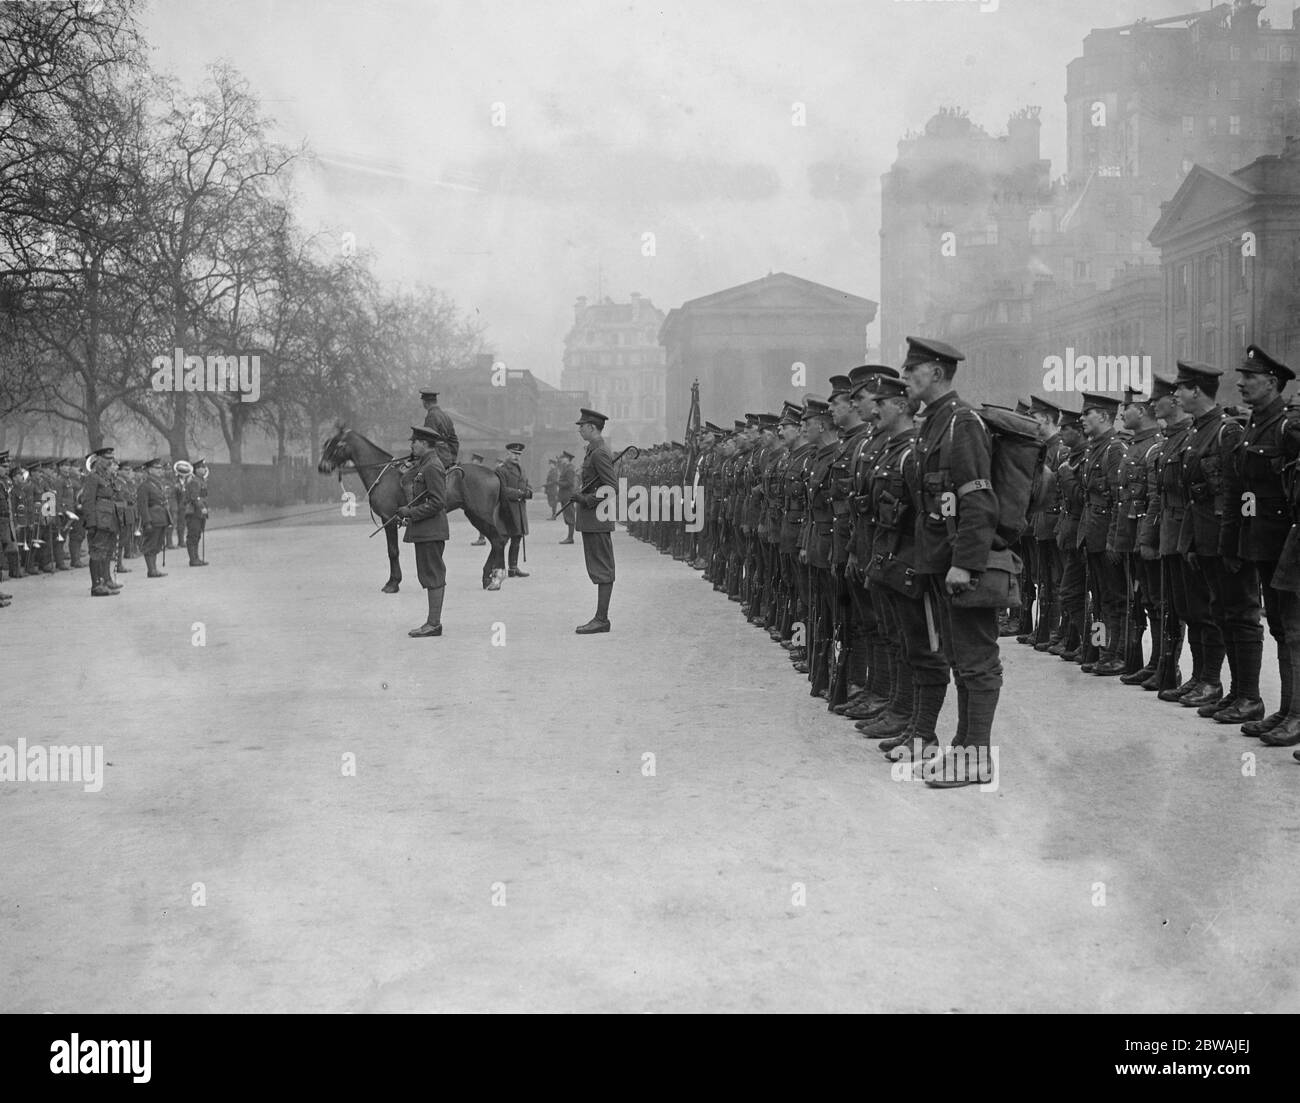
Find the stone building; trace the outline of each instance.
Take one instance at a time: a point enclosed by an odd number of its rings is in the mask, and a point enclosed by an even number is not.
[[[597,303],[589,303],[586,297],[577,298],[573,326],[566,335],[561,386],[568,391],[586,391],[594,408],[611,418],[608,435],[611,444],[619,442],[646,446],[663,441],[667,435],[664,404],[665,367],[664,350],[656,340],[665,315],[650,300],[633,291],[628,303],[616,303],[607,297]]]
[[[807,392],[825,394],[828,377],[865,361],[866,328],[876,318],[876,302],[785,273],[778,273],[689,301],[669,311],[658,336],[667,353],[667,422],[671,439],[681,439],[689,413],[692,381],[699,379],[702,415],[707,420],[733,419],[747,412],[779,412],[783,399],[795,399]],[[805,384],[793,384],[795,365],[804,365]]]

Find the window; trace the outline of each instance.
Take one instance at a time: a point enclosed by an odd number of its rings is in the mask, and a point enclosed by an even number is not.
[[[1214,363],[1218,358],[1217,348],[1218,340],[1218,330],[1212,327],[1206,329],[1203,334],[1202,353],[1202,358],[1207,362]]]
[[[1184,175],[1189,173],[1193,164],[1191,160],[1187,158],[1183,158],[1181,167],[1182,173]]]
[[[1188,340],[1186,335],[1179,335],[1177,339],[1177,347],[1178,349],[1177,358],[1186,360],[1188,357]]]
[[[1245,323],[1237,323],[1235,327],[1235,335],[1237,348],[1244,352],[1247,344],[1246,337],[1246,328]]]
[[[1283,81],[1279,79],[1272,80],[1272,98],[1275,100],[1279,100],[1283,99]]]
[[[1086,280],[1090,278],[1090,263],[1087,261],[1076,260],[1074,263],[1074,278],[1077,280]]]
[[[1282,45],[1280,48],[1280,60],[1284,62],[1290,62],[1294,60],[1294,47],[1287,45]]]
[[[1230,59],[1233,61],[1237,61],[1241,60],[1242,54],[1241,46],[1233,45],[1230,49]]]
[[[1269,43],[1267,47],[1267,56],[1269,61],[1277,61],[1279,57],[1279,49],[1277,43]]]
[[[1182,127],[1184,135],[1191,136],[1195,134],[1195,116],[1187,115],[1182,116]]]
[[[1229,89],[1229,98],[1233,100],[1239,100],[1241,96],[1240,80],[1234,79],[1230,81]]]
[[[1205,271],[1204,302],[1212,303],[1217,301],[1219,288],[1219,257],[1211,256],[1206,260]]]
[[[1186,308],[1187,300],[1189,276],[1187,264],[1181,264],[1176,268],[1175,291],[1175,307]]]
[[[1237,285],[1239,290],[1244,290],[1247,285],[1247,262],[1248,258],[1238,249],[1238,264]]]
[[[1233,115],[1229,117],[1229,135],[1240,135],[1241,131],[1241,121],[1240,116]]]
[[[1217,136],[1218,132],[1218,120],[1216,116],[1212,116],[1207,119],[1207,126],[1209,137]]]

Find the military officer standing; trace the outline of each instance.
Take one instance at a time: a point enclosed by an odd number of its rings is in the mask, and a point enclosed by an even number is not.
[[[437,404],[439,391],[429,388],[420,392],[422,403],[426,411],[424,426],[433,429],[440,439],[439,445],[440,457],[444,463],[444,469],[458,460],[459,442],[452,418]]]
[[[146,563],[148,578],[165,577],[165,573],[158,569],[157,556],[164,551],[167,529],[172,523],[168,501],[169,495],[161,477],[164,464],[161,458],[154,457],[143,466],[144,477],[137,491],[137,510],[143,534],[142,552]]]
[[[1225,565],[1220,551],[1226,500],[1226,475],[1231,455],[1244,436],[1244,431],[1215,400],[1223,371],[1209,364],[1180,362],[1175,387],[1181,405],[1194,420],[1180,462],[1187,509],[1180,529],[1179,550],[1188,566],[1189,638],[1194,627],[1199,627],[1201,662],[1201,687],[1180,697],[1180,705],[1198,708],[1198,714],[1211,718],[1221,708],[1231,711],[1241,687],[1237,683],[1238,644],[1262,650],[1259,598],[1240,584],[1237,560]],[[1226,656],[1233,681],[1226,697],[1221,682],[1221,669]]]
[[[91,596],[116,596],[122,585],[111,578],[111,566],[124,514],[119,502],[121,493],[114,477],[116,466],[113,447],[105,447],[92,452],[87,458],[87,476],[83,481],[80,512],[87,529],[89,544],[89,570],[92,583]]]
[[[559,467],[557,475],[557,488],[558,500],[562,505],[562,514],[568,528],[567,536],[561,540],[559,544],[573,544],[576,518],[576,507],[572,500],[578,486],[576,473],[573,467],[574,455],[566,450],[559,456]]]
[[[1087,573],[1094,598],[1093,619],[1100,617],[1103,635],[1097,663],[1083,663],[1083,671],[1101,676],[1123,675],[1125,669],[1121,645],[1125,579],[1121,556],[1115,549],[1120,510],[1121,473],[1125,455],[1125,444],[1115,434],[1114,423],[1119,407],[1119,399],[1085,392],[1082,397],[1081,423],[1088,443],[1080,473],[1083,504],[1076,546],[1086,558]]]
[[[1146,624],[1150,625],[1153,644],[1150,660],[1144,664],[1127,665],[1120,679],[1123,684],[1140,685],[1157,672],[1161,650],[1159,619],[1160,582],[1158,554],[1139,540],[1149,506],[1150,468],[1163,442],[1150,396],[1130,389],[1125,393],[1126,403],[1122,417],[1130,435],[1121,473],[1122,510],[1117,530],[1116,548],[1125,558],[1127,604],[1125,649],[1140,659],[1142,634]]]
[[[1252,344],[1239,370],[1238,390],[1252,413],[1231,465],[1226,500],[1223,550],[1225,570],[1237,561],[1238,588],[1256,593],[1262,584],[1264,610],[1277,653],[1282,696],[1278,710],[1267,717],[1250,717],[1240,726],[1243,735],[1259,737],[1270,746],[1289,746],[1300,743],[1300,700],[1296,693],[1300,663],[1300,597],[1272,586],[1292,520],[1287,481],[1294,481],[1296,464],[1300,459],[1300,416],[1286,408],[1281,392],[1296,373]],[[1242,696],[1259,698],[1258,683],[1263,651],[1238,643],[1238,681]],[[1213,716],[1217,722],[1230,722],[1221,711]]]
[[[521,542],[528,533],[527,507],[525,503],[533,497],[533,492],[519,461],[525,449],[524,443],[506,444],[507,455],[498,466],[504,486],[505,507],[502,511],[506,526],[504,534],[509,537],[508,560],[508,577],[527,578],[529,574],[518,567],[518,561]]]
[[[206,472],[206,467],[200,459],[191,466],[185,461],[177,461],[176,468],[182,479],[181,490],[186,527],[186,542],[190,567],[206,566],[208,562],[200,557],[200,544],[205,527],[208,510],[206,502],[207,488],[199,470]]]
[[[911,397],[924,403],[924,420],[916,443],[917,464],[910,489],[917,506],[915,567],[928,585],[927,597],[938,622],[938,632],[957,687],[958,721],[953,746],[986,754],[1003,681],[998,642],[998,605],[980,602],[980,578],[990,567],[995,550],[998,503],[991,481],[991,441],[980,417],[954,390],[953,377],[963,354],[940,341],[908,337],[909,351],[902,370]],[[925,778],[928,787],[951,788],[992,780],[990,760],[979,764],[979,770],[946,768]],[[918,731],[931,731],[935,717],[927,714],[943,704],[937,689],[915,721]],[[997,560],[1010,566],[1013,561],[1008,551]]]
[[[597,492],[604,487],[616,488],[615,470],[611,453],[601,434],[608,419],[602,414],[582,407],[577,424],[579,435],[588,444],[583,459],[580,488],[570,499],[577,505],[576,528],[583,536],[584,559],[590,580],[598,587],[597,611],[590,621],[576,629],[576,634],[593,634],[611,631],[608,613],[615,577],[615,565],[612,538],[616,523],[612,514],[603,521],[598,514],[598,506],[602,499]]]
[[[445,489],[446,473],[437,451],[441,438],[437,432],[427,427],[412,427],[411,444],[412,462],[404,465],[399,473],[406,504],[394,514],[405,527],[404,542],[414,545],[418,582],[427,591],[428,611],[426,622],[407,633],[414,638],[440,637],[443,633],[441,617],[445,593],[446,575],[443,554],[449,531],[445,505]]]

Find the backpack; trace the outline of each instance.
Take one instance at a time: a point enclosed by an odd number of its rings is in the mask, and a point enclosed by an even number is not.
[[[1041,462],[1046,446],[1040,437],[1039,424],[1033,418],[1002,407],[984,404],[978,414],[991,438],[991,480],[999,508],[995,542],[1009,548],[1018,540],[1027,526],[1031,505],[1035,498],[1036,489],[1041,492]]]

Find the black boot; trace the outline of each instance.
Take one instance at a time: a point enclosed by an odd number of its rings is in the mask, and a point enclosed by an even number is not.
[[[1000,692],[997,688],[986,690],[966,690],[966,718],[963,744],[953,743],[955,754],[951,753],[942,757],[943,768],[926,774],[926,786],[937,789],[959,788],[969,785],[987,784],[993,780],[993,767],[990,752],[992,727]],[[964,751],[975,751],[973,756]]]
[[[1289,714],[1291,708],[1293,689],[1289,650],[1285,643],[1279,641],[1276,646],[1281,687],[1281,701],[1277,712],[1263,719],[1245,723],[1241,727],[1241,733],[1252,738],[1261,736],[1277,727]]]
[[[611,627],[608,617],[608,610],[612,593],[612,583],[598,585],[598,604],[597,611],[592,620],[576,629],[576,634],[592,634],[609,632]]]
[[[408,636],[415,638],[440,637],[443,631],[440,618],[445,594],[445,586],[426,590],[428,597],[428,616],[424,624],[408,632]]]

